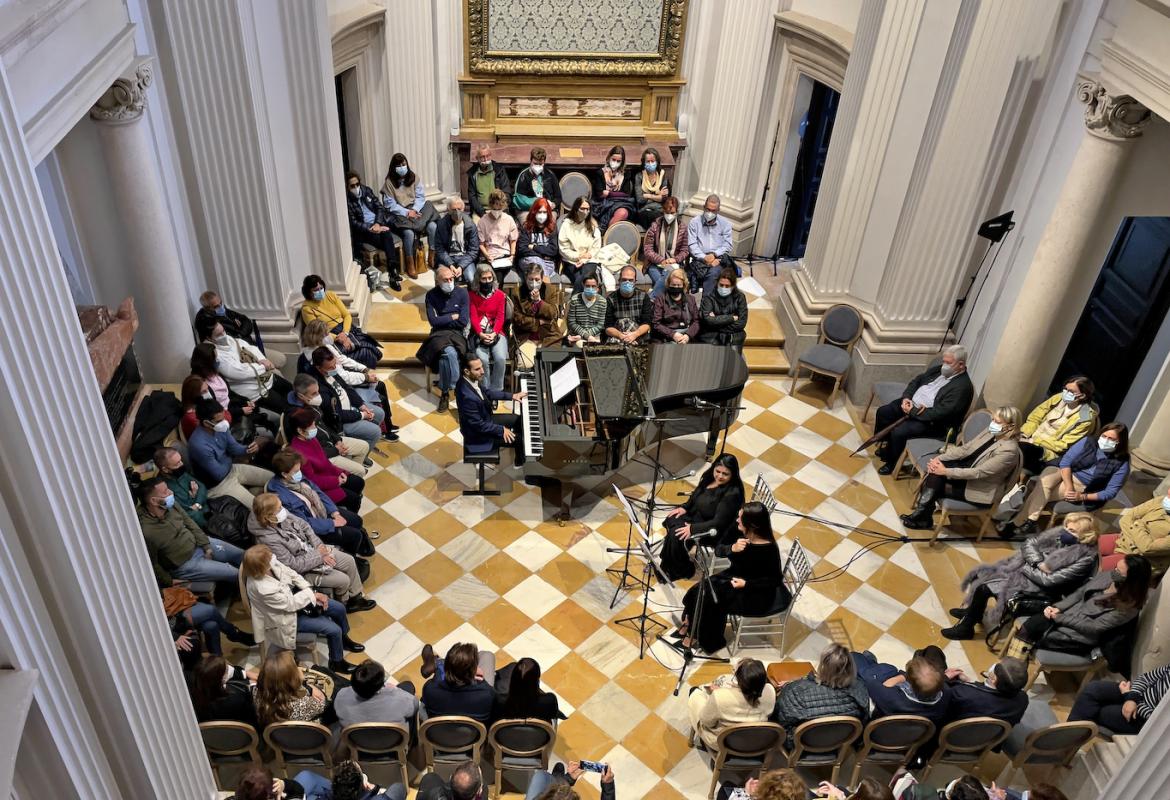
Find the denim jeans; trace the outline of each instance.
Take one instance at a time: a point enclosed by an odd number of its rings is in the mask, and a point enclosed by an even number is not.
[[[348,634],[349,626],[347,615],[343,604],[336,600],[330,599],[327,607],[323,615],[316,617],[309,617],[298,614],[297,619],[297,632],[309,633],[326,636],[330,661],[339,661],[344,659],[343,637]]]
[[[238,629],[224,618],[214,605],[202,602],[198,602],[189,609],[191,623],[195,629],[202,633],[205,648],[207,653],[216,656],[222,655],[222,647],[220,637],[221,632],[235,635]]]
[[[665,283],[666,275],[678,265],[668,265],[668,268],[657,266],[648,266],[644,272],[651,280],[653,284],[650,294],[652,298],[661,296],[665,290]]]
[[[231,544],[215,538],[210,538],[212,553],[211,558],[207,558],[202,549],[197,547],[188,561],[172,570],[173,577],[183,580],[192,581],[236,582],[238,575],[238,566],[242,563],[243,550]]]
[[[446,347],[443,351],[439,361],[439,389],[444,392],[450,391],[458,381],[460,373],[459,358],[458,353],[454,347]]]
[[[476,276],[477,253],[448,253],[447,257],[442,260],[436,259],[436,266],[449,266],[465,283],[473,284]]]
[[[343,433],[347,436],[362,440],[368,444],[370,449],[374,449],[381,440],[382,436],[380,425],[377,421],[380,408],[375,406],[368,406],[375,415],[375,420],[367,420],[363,419],[343,424]]]
[[[408,256],[413,256],[415,252],[415,241],[416,235],[414,231],[409,229],[399,229],[399,234],[402,240],[403,246],[403,252]],[[426,227],[428,241],[432,243],[435,241],[435,234],[437,226],[436,222],[429,222]]]
[[[505,376],[506,361],[508,356],[508,344],[506,338],[500,334],[492,345],[487,345],[476,336],[474,351],[488,371],[488,386],[498,391],[502,390]]]

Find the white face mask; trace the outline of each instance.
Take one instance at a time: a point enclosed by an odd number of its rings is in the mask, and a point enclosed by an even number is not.
[[[441,291],[448,294],[452,293],[454,289],[455,284],[453,280],[443,281],[439,284]]]
[[[488,212],[489,216],[490,216],[494,219],[499,219],[502,214],[502,210],[493,209]]]
[[[705,222],[709,223],[713,223],[716,218],[716,212],[710,211],[705,211],[703,214],[703,218]]]
[[[676,214],[671,213],[663,214],[663,218],[667,224],[672,224],[676,218]]]
[[[622,166],[622,162],[619,160],[611,159],[609,162],[609,166],[611,170],[617,170]]]
[[[539,212],[535,215],[535,219],[538,224],[543,225],[547,222],[548,216],[547,212]]]
[[[221,420],[214,424],[214,430],[218,432],[228,432],[230,429],[230,423],[227,422],[227,420]]]
[[[204,399],[212,399],[213,395],[211,391],[205,391],[200,395]]]
[[[287,519],[288,513],[286,509],[282,507],[278,511],[275,518],[277,524],[281,524]]]
[[[989,432],[994,436],[996,436],[1002,433],[1004,429],[1003,424],[997,421],[992,421],[988,427]]]
[[[955,370],[955,365],[943,363],[940,368],[940,373],[942,377],[949,377],[953,375]]]
[[[536,291],[540,289],[542,281],[538,280],[528,281],[529,286],[532,291]]]
[[[309,406],[317,407],[321,406],[323,401],[322,397],[318,394],[307,401]]]
[[[1118,442],[1110,438],[1101,435],[1098,440],[1098,446],[1101,451],[1107,453],[1113,452],[1118,447]]]
[[[539,175],[543,172],[544,164],[531,164],[530,166],[531,172],[535,175]]]
[[[361,193],[361,188],[359,184],[359,186],[350,188],[351,193],[356,197],[360,197]]]

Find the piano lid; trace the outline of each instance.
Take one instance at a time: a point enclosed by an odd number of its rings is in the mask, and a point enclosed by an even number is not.
[[[683,345],[669,344],[651,344],[649,378],[647,384],[648,398],[655,413],[659,414],[684,406],[687,398],[696,397],[711,403],[723,403],[740,395],[748,379],[748,368],[742,354],[733,347],[695,343]]]

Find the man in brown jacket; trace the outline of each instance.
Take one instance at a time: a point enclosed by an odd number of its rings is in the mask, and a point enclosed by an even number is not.
[[[523,285],[512,287],[508,292],[514,308],[512,326],[513,336],[525,364],[533,364],[537,347],[556,345],[564,335],[563,295],[559,286],[544,282],[542,266],[538,264],[528,267]]]

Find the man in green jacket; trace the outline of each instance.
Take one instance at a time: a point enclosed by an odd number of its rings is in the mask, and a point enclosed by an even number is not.
[[[206,526],[206,514],[208,510],[207,487],[188,470],[179,451],[169,447],[157,449],[153,457],[154,462],[158,469],[159,475],[175,496],[177,506],[182,509],[200,529]]]
[[[181,508],[175,507],[175,496],[162,480],[155,478],[142,482],[135,492],[139,502],[138,517],[159,586],[165,588],[171,586],[176,580],[191,581],[236,582],[238,575],[238,567],[242,561],[243,551],[231,544],[207,536]]]

